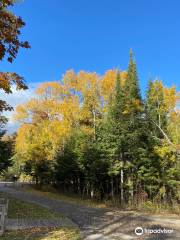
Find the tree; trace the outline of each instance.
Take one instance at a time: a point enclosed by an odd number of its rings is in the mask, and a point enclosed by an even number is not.
[[[65,93],[65,88],[58,82],[50,82],[41,85],[36,91],[37,97],[28,101],[27,103],[20,105],[16,108],[16,112],[14,118],[20,122],[21,126],[17,133],[16,144],[15,149],[16,159],[19,159],[20,165],[25,166],[26,172],[27,173],[32,176],[38,181],[42,182],[45,175],[50,173],[57,153],[63,151],[66,140],[70,134],[73,126],[76,126],[76,123],[79,110],[79,104],[76,96],[70,96],[68,89]],[[28,167],[31,165],[32,169]]]
[[[20,30],[25,24],[21,17],[16,17],[9,9],[9,7],[13,7],[15,2],[14,0],[0,0],[0,61],[6,58],[8,62],[12,63],[16,57],[18,53],[20,48],[30,48],[28,41],[20,41],[19,37],[21,33]],[[0,72],[0,90],[8,94],[12,93],[12,85],[16,85],[17,90],[23,89],[27,89],[24,79],[15,72],[9,73],[11,72]],[[12,145],[10,140],[4,140],[3,137],[5,133],[1,126],[0,131],[0,171],[7,169],[7,167],[11,165],[11,161],[10,159],[12,152]],[[4,124],[7,120],[2,114],[3,111],[10,111],[13,109],[7,102],[0,99],[0,124],[2,124],[4,129]]]
[[[123,201],[123,179],[124,159],[124,155],[123,157],[124,149],[124,141],[123,143],[124,134],[123,121],[124,117],[123,114],[125,101],[124,103],[124,91],[122,87],[122,84],[119,69],[116,73],[116,80],[115,85],[108,108],[108,112],[103,124],[101,128],[101,134],[100,138],[101,144],[101,148],[103,151],[103,158],[105,158],[108,164],[109,168],[108,173],[111,178],[111,194],[113,198],[114,196],[114,181],[120,173],[121,172],[120,180],[121,196],[121,201]]]
[[[176,92],[175,87],[167,88],[163,87],[162,81],[157,80],[153,81],[149,82],[146,101],[146,109],[147,119],[149,122],[150,135],[154,141],[154,147],[153,151],[155,152],[159,167],[157,170],[160,179],[158,184],[160,191],[163,189],[164,197],[166,197],[169,203],[172,203],[172,198],[177,192],[178,187],[179,183],[179,159],[178,148],[179,144],[178,129],[179,124],[178,115],[177,103],[179,100],[179,94]]]
[[[12,137],[5,135],[7,131],[3,130],[3,125],[1,121],[0,123],[0,173],[2,174],[8,167],[12,165],[12,160],[11,158],[13,154],[14,146],[14,139],[12,135]],[[5,125],[5,120],[4,123]]]
[[[131,107],[132,104],[135,104],[138,110],[138,104],[141,104],[141,97],[140,93],[139,82],[137,74],[137,70],[136,65],[133,59],[133,53],[131,49],[130,54],[130,58],[127,73],[127,77],[125,82],[124,87],[126,94],[126,99],[128,100],[127,105],[131,105],[126,107],[128,108]],[[136,109],[135,107],[134,110]]]
[[[150,81],[145,102],[141,97],[136,66],[131,50],[128,68],[125,73],[118,70],[109,70],[102,76],[92,73],[81,71],[77,74],[72,70],[67,71],[61,81],[44,83],[35,91],[38,96],[17,107],[15,117],[21,124],[17,134],[14,159],[18,162],[22,169],[39,183],[50,183],[67,192],[77,193],[84,197],[120,199],[122,204],[130,202],[137,203],[142,196],[151,200],[161,200],[170,203],[178,199],[177,188],[178,190],[180,168],[179,159],[180,140],[179,131],[180,116],[178,107],[179,95],[174,87],[166,88],[161,81]]]
[[[143,104],[140,92],[139,83],[137,72],[136,63],[134,62],[132,50],[130,52],[130,58],[127,73],[127,78],[124,85],[125,96],[125,100],[124,119],[124,128],[126,132],[124,135],[124,142],[126,143],[125,154],[125,159],[129,166],[127,177],[127,181],[129,186],[130,192],[134,197],[141,190],[142,186],[141,182],[138,176],[138,172],[142,163],[141,162],[142,157],[145,155],[146,149],[146,137],[145,122],[143,116]]]
[[[26,41],[21,41],[19,38],[20,34],[21,34],[20,30],[25,24],[21,17],[17,17],[7,8],[14,6],[14,0],[1,0],[0,3],[0,60],[3,60],[5,57],[11,64],[16,57],[20,48],[28,48],[30,47],[28,42]],[[23,77],[20,76],[16,73],[4,72],[0,72],[0,89],[1,89],[7,93],[11,93],[12,92],[11,87],[12,84],[16,84],[18,90],[21,89],[27,89],[27,87],[24,81]],[[8,105],[5,101],[1,100],[0,101],[0,112],[8,110],[12,110],[12,107]]]

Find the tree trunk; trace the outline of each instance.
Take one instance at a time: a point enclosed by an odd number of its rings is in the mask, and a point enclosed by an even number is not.
[[[121,170],[121,204],[123,204],[124,200],[124,185],[123,187],[124,183],[124,176],[123,167]]]
[[[114,181],[112,176],[111,181],[111,194],[113,200],[114,198]]]

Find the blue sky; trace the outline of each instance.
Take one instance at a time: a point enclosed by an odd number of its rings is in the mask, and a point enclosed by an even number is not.
[[[26,23],[26,27],[22,30],[22,39],[28,40],[32,46],[31,50],[21,50],[20,54],[12,65],[5,63],[1,64],[2,69],[16,71],[20,74],[23,75],[28,83],[55,80],[59,79],[66,70],[72,68],[76,71],[83,69],[89,71],[95,71],[101,74],[106,70],[117,66],[123,69],[127,68],[129,49],[133,48],[138,67],[138,71],[141,85],[144,90],[147,80],[151,77],[160,77],[166,85],[177,84],[180,78],[179,62],[180,54],[180,19],[179,14],[180,4],[179,0],[99,0],[39,0],[24,0],[14,8],[16,14],[22,16]]]
[[[22,17],[26,23],[26,27],[22,31],[22,39],[30,41],[31,46],[31,50],[21,50],[13,65],[6,62],[1,63],[1,70],[6,71],[15,71],[25,78],[30,87],[34,84],[45,81],[57,80],[69,69],[74,69],[76,72],[80,70],[95,71],[100,74],[104,73],[108,69],[118,67],[124,71],[127,67],[130,47],[134,50],[142,92],[144,92],[149,78],[154,78],[158,77],[162,79],[165,85],[169,86],[173,84],[179,87],[180,71],[179,67],[180,61],[180,19],[179,14],[180,4],[180,0],[92,0],[25,0],[13,7],[14,12]]]

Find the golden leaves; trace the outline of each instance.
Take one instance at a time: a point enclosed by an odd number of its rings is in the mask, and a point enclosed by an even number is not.
[[[108,70],[102,78],[100,85],[101,83],[101,94],[105,101],[108,101],[111,93],[112,93],[113,90],[115,85],[116,77],[117,73],[116,70]]]
[[[180,96],[179,93],[176,92],[176,87],[174,86],[169,88],[164,88],[164,98],[166,109],[169,113],[170,112],[176,108],[174,107],[176,107],[179,100],[180,100]]]
[[[38,95],[42,98],[46,99],[46,100],[50,99],[61,100],[63,97],[66,91],[65,90],[64,86],[62,85],[58,82],[46,82],[42,84],[36,89],[35,93]]]
[[[176,157],[174,153],[173,155],[173,151],[174,151],[176,150],[171,147],[173,146],[171,146],[165,142],[164,142],[162,146],[156,146],[154,149],[155,153],[159,155],[162,159],[166,159],[170,162],[174,162],[176,161]],[[165,161],[164,162],[165,164]]]

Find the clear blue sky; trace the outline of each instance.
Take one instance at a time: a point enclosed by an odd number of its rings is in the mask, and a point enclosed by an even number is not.
[[[134,52],[138,70],[141,87],[143,92],[149,78],[160,77],[167,86],[175,84],[180,86],[180,18],[179,12],[180,8],[180,0],[76,0],[24,0],[14,8],[16,14],[22,16],[26,23],[26,27],[22,30],[22,39],[29,41],[32,48],[29,50],[22,50],[13,64],[1,63],[1,70],[15,71],[24,77],[28,83],[58,80],[67,69],[94,71],[100,74],[104,73],[108,69],[118,67],[123,70],[127,68],[129,53],[129,49],[132,48]]]

